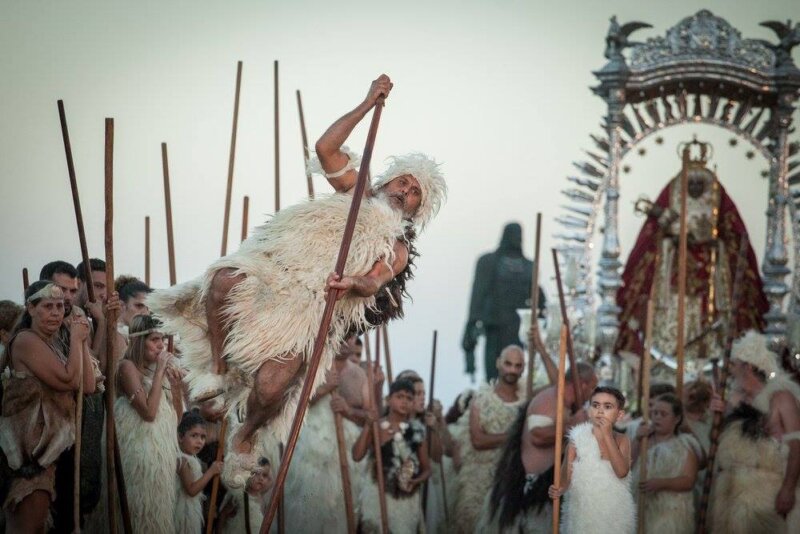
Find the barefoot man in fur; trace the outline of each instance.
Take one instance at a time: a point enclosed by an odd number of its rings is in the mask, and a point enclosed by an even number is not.
[[[359,157],[342,146],[352,131],[380,99],[389,95],[393,84],[385,74],[372,82],[365,100],[331,126],[317,142],[313,170],[325,174],[335,193],[289,207],[274,215],[235,251],[212,264],[201,278],[153,293],[147,304],[162,320],[167,331],[179,334],[191,399],[203,403],[204,413],[226,414],[229,424],[228,454],[223,480],[229,487],[239,487],[262,451],[264,440],[284,440],[294,415],[328,291],[337,290],[338,298],[315,388],[321,386],[337,349],[348,334],[365,330],[402,315],[402,302],[415,251],[413,243],[417,232],[425,227],[444,201],[446,187],[437,162],[418,152],[390,159],[389,167],[368,188],[360,210],[343,278],[330,273],[338,253],[358,171]]]

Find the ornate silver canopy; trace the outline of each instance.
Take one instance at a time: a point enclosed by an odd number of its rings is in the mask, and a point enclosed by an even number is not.
[[[563,261],[580,270],[570,294],[569,305],[576,316],[575,333],[582,337],[584,350],[599,348],[602,357],[614,365],[613,349],[619,330],[616,294],[622,283],[618,226],[621,162],[627,153],[652,133],[678,124],[699,123],[715,125],[750,143],[769,163],[769,192],[767,200],[767,237],[761,267],[770,309],[766,315],[767,333],[776,348],[786,345],[786,312],[800,313],[800,168],[800,142],[790,142],[792,116],[800,89],[800,72],[792,60],[791,49],[800,43],[800,24],[769,21],[761,24],[776,32],[779,43],[743,38],[740,32],[723,19],[704,9],[667,30],[666,34],[639,43],[628,40],[632,32],[652,26],[639,21],[620,25],[613,16],[606,39],[606,66],[594,73],[600,83],[591,90],[608,104],[601,135],[591,135],[593,149],[585,152],[587,159],[574,164],[579,173],[568,178],[569,186],[562,191],[568,201],[564,215],[556,219],[565,229],[555,236],[561,239],[559,247]],[[596,326],[585,320],[595,308],[592,266],[598,261]],[[599,225],[603,230],[599,258],[593,258],[593,236]],[[787,214],[794,246],[794,266],[788,266]],[[792,297],[785,307],[784,298],[790,290],[785,277],[792,274]]]

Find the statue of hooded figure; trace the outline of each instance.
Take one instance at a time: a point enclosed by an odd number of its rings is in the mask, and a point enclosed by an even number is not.
[[[533,262],[522,254],[522,227],[517,223],[509,223],[504,228],[499,247],[493,252],[482,255],[477,262],[472,290],[469,313],[462,344],[466,359],[466,370],[473,378],[476,370],[474,352],[478,339],[481,335],[485,336],[484,366],[487,381],[497,378],[496,360],[502,350],[509,345],[522,346],[519,336],[520,319],[516,312],[518,308],[530,307]],[[545,308],[545,297],[540,286],[538,307],[540,315]]]

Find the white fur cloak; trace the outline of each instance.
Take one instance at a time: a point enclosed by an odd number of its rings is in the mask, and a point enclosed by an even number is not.
[[[633,534],[636,529],[636,509],[629,487],[630,472],[625,479],[617,478],[610,461],[602,459],[599,445],[592,431],[593,426],[591,422],[586,422],[572,428],[569,433],[569,441],[575,445],[577,455],[573,463],[572,477],[569,488],[565,494],[561,524],[561,531],[567,534],[580,534],[590,532],[597,534]]]
[[[264,362],[302,354],[305,359],[310,357],[323,312],[325,300],[324,288],[327,277],[334,268],[352,198],[346,194],[333,194],[287,207],[254,232],[237,251],[214,262],[202,277],[151,294],[146,302],[153,312],[164,324],[164,329],[179,336],[183,362],[188,372],[189,393],[192,398],[220,386],[224,389],[229,413],[242,414],[254,374]],[[345,275],[365,275],[378,260],[391,265],[394,258],[393,248],[396,240],[402,239],[408,222],[381,197],[365,197],[361,205],[345,269]],[[228,295],[229,304],[222,310],[230,328],[223,350],[229,368],[222,383],[212,372],[212,355],[206,319],[206,299],[213,279],[218,270],[232,268],[235,275],[244,274],[247,278],[236,285]],[[374,305],[375,299],[348,297],[336,303],[320,370],[315,378],[314,390],[324,382],[325,370],[330,367],[334,353],[350,327],[366,328],[365,310]],[[284,440],[296,407],[304,378],[287,394],[282,413],[269,423],[270,431]]]

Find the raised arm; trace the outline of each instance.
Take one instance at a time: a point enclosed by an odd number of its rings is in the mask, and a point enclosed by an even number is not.
[[[70,343],[67,363],[65,365],[54,356],[52,349],[45,344],[39,337],[32,333],[24,332],[19,335],[13,346],[13,359],[23,366],[46,385],[59,392],[74,391],[78,389],[81,377],[78,372],[79,360],[84,357],[84,348],[88,335],[88,324],[85,318],[81,320],[75,320],[71,327]]]
[[[797,399],[788,391],[779,391],[773,395],[771,402],[772,406],[777,408],[784,434],[783,439],[788,446],[789,450],[786,470],[781,488],[776,499],[775,507],[777,512],[781,514],[787,514],[799,504],[795,500],[796,490],[800,476],[800,410]]]
[[[356,169],[348,168],[349,162],[349,156],[340,149],[355,127],[365,116],[381,96],[387,97],[393,85],[387,75],[383,74],[372,83],[365,99],[355,108],[340,118],[330,126],[315,144],[316,153],[321,165],[327,176],[329,182],[337,192],[346,192],[354,187],[357,176]]]
[[[132,406],[141,418],[147,422],[154,422],[162,396],[162,383],[164,378],[166,358],[160,356],[152,382],[152,386],[149,394],[145,393],[141,374],[133,363],[129,360],[123,360],[119,367],[121,393],[130,400]]]

